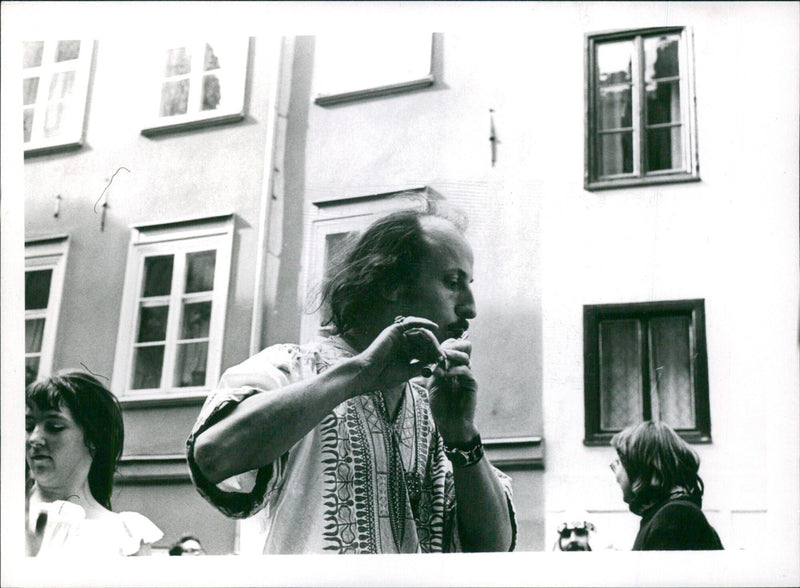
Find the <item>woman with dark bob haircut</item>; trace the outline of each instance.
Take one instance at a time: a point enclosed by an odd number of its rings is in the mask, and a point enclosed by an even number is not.
[[[699,474],[699,458],[696,452],[664,422],[646,421],[627,428],[615,435],[610,442],[618,454],[611,467],[623,492],[623,498],[633,513],[642,517],[639,531],[633,545],[633,550],[714,550],[723,549],[721,541],[701,510],[704,486]]]
[[[115,470],[123,451],[124,431],[121,409],[115,396],[94,376],[80,370],[69,370],[31,383],[26,390],[26,462],[31,486],[28,491],[29,531],[28,554],[36,555],[73,553],[119,555],[132,555],[147,552],[149,544],[163,536],[161,531],[143,515],[131,512],[115,513],[110,510]]]

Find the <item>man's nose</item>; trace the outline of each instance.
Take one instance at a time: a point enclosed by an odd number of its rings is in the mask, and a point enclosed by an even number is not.
[[[473,294],[471,289],[468,285],[464,290],[459,300],[455,310],[460,318],[469,319],[475,318],[476,314],[476,306]]]

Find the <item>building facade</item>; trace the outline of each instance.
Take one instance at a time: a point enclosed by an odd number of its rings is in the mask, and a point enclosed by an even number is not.
[[[115,509],[142,511],[166,532],[160,548],[191,531],[211,554],[259,552],[260,528],[226,519],[206,504],[192,488],[183,453],[185,440],[206,395],[222,372],[270,343],[305,341],[320,331],[313,298],[328,257],[342,238],[385,211],[429,198],[444,201],[466,214],[475,260],[474,371],[482,388],[478,422],[492,462],[513,477],[519,529],[518,551],[550,551],[565,513],[582,508],[609,546],[629,550],[639,522],[624,504],[608,464],[614,456],[608,437],[626,424],[649,417],[669,421],[699,451],[706,488],[704,508],[728,549],[756,549],[776,539],[782,516],[772,507],[781,496],[763,466],[781,469],[787,456],[775,452],[774,410],[790,406],[797,369],[797,6],[736,4],[633,4],[623,13],[600,2],[505,7],[514,25],[506,30],[384,35],[271,35],[157,42],[141,53],[112,38],[28,42],[23,51],[25,157],[26,371],[33,377],[80,365],[106,378],[123,405],[127,440],[113,500]],[[793,55],[780,69],[772,65],[776,55]]]

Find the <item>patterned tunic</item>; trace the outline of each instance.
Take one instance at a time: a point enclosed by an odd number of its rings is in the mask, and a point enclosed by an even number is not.
[[[252,394],[265,393],[318,374],[339,361],[356,353],[337,336],[301,346],[287,344],[272,346],[225,372],[216,391],[208,398],[187,441],[188,462],[193,480],[200,494],[225,515],[237,518],[256,516],[266,517],[267,537],[263,553],[403,553],[456,551],[461,549],[456,527],[456,509],[452,470],[430,412],[426,388],[413,381],[408,383],[396,419],[389,421],[381,391],[358,396],[340,404],[285,454],[268,466],[233,477],[215,486],[203,477],[193,458],[194,439],[198,434],[231,412],[238,403]],[[505,489],[516,540],[516,526],[509,477],[494,468]]]

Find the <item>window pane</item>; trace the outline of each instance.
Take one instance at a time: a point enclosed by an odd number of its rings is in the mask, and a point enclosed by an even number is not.
[[[630,83],[632,79],[632,58],[634,50],[634,45],[632,40],[621,41],[598,44],[596,48],[596,57],[597,77],[598,83],[602,86],[623,83]]]
[[[160,116],[173,116],[187,113],[189,89],[189,80],[185,79],[179,81],[165,82],[162,87],[161,106]]]
[[[670,35],[668,36],[652,37],[644,39],[645,62],[645,81],[648,82],[661,78],[670,77],[676,77],[680,75],[679,68],[679,47],[680,35]]]
[[[28,271],[25,274],[25,310],[46,309],[49,297],[52,273],[52,269]]]
[[[63,99],[73,95],[73,91],[76,72],[73,70],[69,71],[59,72],[52,75],[49,92],[49,100],[55,100]]]
[[[651,382],[653,415],[659,415],[661,419],[674,428],[681,429],[690,429],[695,427],[695,411],[691,367],[690,318],[686,316],[673,316],[652,319],[650,323],[651,351]]]
[[[42,344],[45,322],[45,318],[39,318],[37,319],[27,319],[25,322],[25,353],[39,353],[42,348]]]
[[[43,41],[38,41],[34,42],[23,42],[23,68],[38,67],[42,65],[42,59],[44,43]]]
[[[219,58],[218,58],[213,49],[207,42],[205,47],[204,66],[204,71],[208,71],[220,68]]]
[[[40,359],[37,355],[36,357],[29,357],[25,359],[25,383],[26,387],[31,383],[37,379],[38,375]]]
[[[135,349],[134,370],[134,375],[132,389],[147,389],[160,387],[161,376],[163,365],[164,345],[141,347]]]
[[[176,371],[174,381],[174,386],[178,387],[199,386],[205,385],[208,342],[201,342],[178,345]]]
[[[632,127],[632,112],[631,91],[630,87],[601,88],[598,97],[598,110],[597,117],[599,130],[606,130]]]
[[[45,117],[44,133],[46,137],[51,137],[59,135],[66,124],[67,116],[71,108],[69,103],[59,102],[48,105],[46,110]]]
[[[55,62],[60,62],[77,59],[80,52],[80,40],[70,40],[68,41],[59,41],[57,46]]]
[[[619,430],[630,424],[640,421],[643,416],[641,366],[641,327],[638,320],[605,320],[600,323],[600,423],[602,430]]]
[[[169,306],[144,307],[140,308],[139,326],[137,342],[146,342],[161,341],[165,340]]]
[[[681,111],[679,81],[673,81],[671,82],[652,82],[646,85],[647,124],[656,124],[676,122],[681,122]]]
[[[647,162],[649,171],[654,171],[676,169],[681,169],[683,165],[682,138],[681,135],[682,130],[680,126],[664,128],[654,129],[647,130]]]
[[[600,137],[599,172],[601,176],[605,176],[633,172],[633,145],[632,132],[623,132],[603,135]]]
[[[23,128],[24,142],[29,142],[31,138],[34,115],[34,109],[27,109],[23,111]]]
[[[216,252],[215,250],[192,253],[187,254],[187,267],[185,292],[189,293],[213,291]]]
[[[179,47],[167,50],[166,61],[164,75],[168,77],[187,74],[191,71],[191,53],[187,51],[187,47]]]
[[[145,266],[145,276],[142,296],[144,297],[168,295],[171,291],[172,274],[173,266],[173,255],[159,256],[147,257],[144,262]]]
[[[39,79],[38,77],[31,77],[23,80],[23,105],[30,105],[35,104],[38,91]]]
[[[181,339],[195,339],[208,337],[209,333],[210,316],[212,305],[211,300],[206,302],[190,303],[185,303],[181,329]]]
[[[220,102],[221,96],[220,82],[217,75],[208,75],[203,77],[203,97],[202,110],[212,110],[217,108]]]

